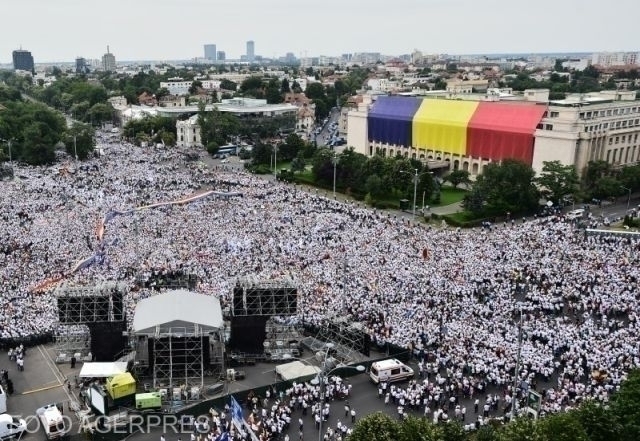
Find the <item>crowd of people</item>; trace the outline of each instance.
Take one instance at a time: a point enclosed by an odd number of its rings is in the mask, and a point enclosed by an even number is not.
[[[189,274],[195,291],[219,297],[225,311],[229,308],[234,283],[237,277],[250,275],[267,280],[291,278],[300,292],[298,322],[319,325],[324,318],[337,316],[361,323],[375,344],[402,346],[451,374],[449,379],[460,387],[483,384],[501,387],[513,383],[519,346],[522,363],[519,380],[531,384],[540,379],[556,381],[554,389],[546,391],[542,408],[550,412],[574,406],[587,396],[606,402],[631,368],[640,366],[639,282],[640,274],[640,240],[634,236],[588,236],[558,215],[466,230],[419,225],[390,213],[373,210],[355,202],[342,202],[293,185],[270,181],[237,170],[209,168],[198,162],[188,161],[177,150],[144,148],[102,139],[100,147],[105,155],[80,163],[70,162],[52,167],[16,166],[16,180],[3,182],[0,213],[4,227],[0,232],[0,337],[7,342],[50,334],[56,328],[55,289],[61,284],[95,285],[105,281],[122,281],[132,288],[125,299],[129,320],[138,300],[157,293],[152,279],[162,274]],[[134,211],[135,207],[185,198],[204,190],[241,192],[242,198],[206,197],[190,203]],[[99,235],[100,221],[110,211],[128,213],[110,218]],[[101,256],[73,272],[78,263],[93,255]]]

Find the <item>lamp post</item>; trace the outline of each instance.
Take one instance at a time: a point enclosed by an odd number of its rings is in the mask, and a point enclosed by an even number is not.
[[[277,153],[278,145],[274,146],[274,177],[277,181]]]
[[[521,358],[522,342],[522,330],[523,316],[522,309],[520,309],[520,315],[518,335],[518,349],[516,362],[516,366],[514,376],[514,381],[512,394],[512,398],[511,419],[513,421],[516,415],[517,391],[519,376]]]
[[[77,149],[77,137],[78,136],[74,135],[74,154],[76,162],[78,160]]]
[[[335,151],[333,153],[333,195],[334,201],[336,198],[336,179],[337,159],[337,155]]]
[[[413,181],[414,185],[413,200],[413,204],[412,215],[414,219],[415,217],[416,211],[415,206],[416,208],[417,189],[417,185],[419,176],[418,173],[418,169],[414,169]],[[405,171],[401,171],[401,173],[405,173],[409,174],[409,172]]]
[[[627,212],[629,211],[630,205],[631,188],[628,188],[624,186],[622,186],[620,187],[628,192],[627,208]]]
[[[11,166],[12,164],[12,147],[11,149],[12,141],[14,139],[7,139],[9,140],[1,139],[0,140],[0,141],[7,142],[8,146],[9,154],[9,162]]]

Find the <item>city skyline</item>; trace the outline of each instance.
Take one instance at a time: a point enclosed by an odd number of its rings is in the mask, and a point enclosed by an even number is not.
[[[593,10],[574,0],[563,2],[540,0],[531,10],[521,11],[505,0],[486,0],[480,9],[472,0],[426,0],[418,3],[414,0],[397,0],[391,8],[382,0],[342,2],[331,0],[301,8],[292,0],[274,0],[266,10],[258,0],[223,0],[213,3],[202,0],[139,0],[135,2],[112,0],[108,9],[100,9],[98,18],[92,5],[79,0],[57,0],[55,8],[47,8],[46,14],[37,12],[50,4],[44,0],[11,0],[6,22],[0,31],[0,64],[10,64],[12,51],[21,47],[32,52],[36,63],[71,62],[78,56],[99,60],[108,44],[118,60],[182,60],[202,57],[203,44],[214,42],[227,53],[227,59],[238,59],[246,53],[246,41],[255,41],[257,55],[269,58],[278,57],[290,52],[299,57],[361,52],[379,52],[386,55],[409,54],[415,49],[428,53],[467,54],[592,52],[601,51],[635,51],[634,29],[630,26],[620,26],[622,10],[627,17],[640,12],[640,3],[630,0],[619,0],[614,8]],[[150,25],[145,25],[143,17],[148,17]]]

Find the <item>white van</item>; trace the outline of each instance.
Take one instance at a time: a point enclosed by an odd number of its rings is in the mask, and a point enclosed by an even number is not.
[[[581,219],[584,215],[585,210],[583,209],[576,209],[567,213],[566,218],[566,219],[570,220]]]
[[[43,429],[45,432],[47,439],[51,440],[64,437],[71,427],[65,427],[65,422],[62,413],[56,404],[50,404],[36,409],[36,414],[39,418]]]
[[[414,373],[413,369],[405,364],[396,359],[390,359],[372,363],[370,370],[370,377],[374,383],[378,384],[380,382],[391,382],[402,381],[413,377]]]
[[[24,419],[20,419],[7,414],[2,414],[0,417],[0,439],[16,438],[20,438],[22,434],[26,429],[26,422]]]

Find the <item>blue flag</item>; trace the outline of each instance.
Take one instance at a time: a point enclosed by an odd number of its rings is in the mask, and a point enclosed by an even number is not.
[[[232,396],[230,396],[231,402],[231,408],[232,420],[235,421],[239,422],[244,421],[242,408],[235,398]]]
[[[229,441],[229,433],[227,432],[223,432],[214,440],[217,441]]]

